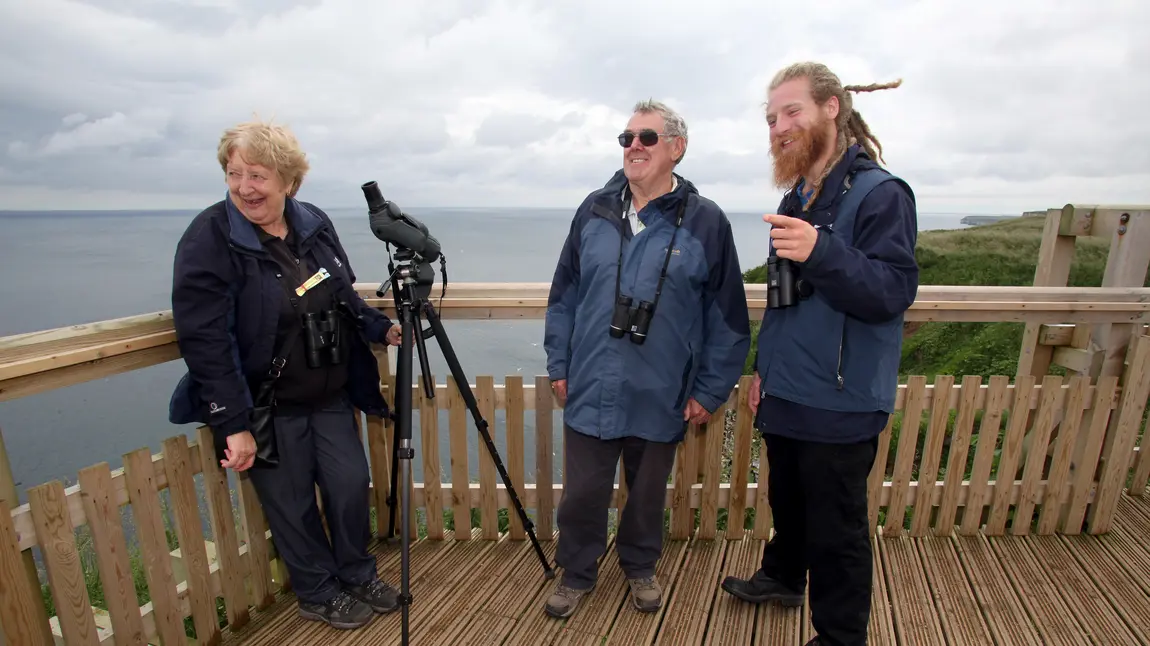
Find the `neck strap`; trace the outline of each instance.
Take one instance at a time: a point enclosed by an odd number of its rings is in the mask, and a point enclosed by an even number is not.
[[[667,251],[657,286],[654,300],[652,304],[653,308],[657,308],[661,293],[666,277],[670,259],[673,251],[675,239],[682,222],[689,195],[684,195],[677,211],[675,226]],[[617,303],[621,293],[621,281],[623,246],[625,235],[624,227],[630,226],[628,215],[631,204],[631,197],[628,192],[624,205],[623,213],[624,217],[620,229],[620,238],[615,291],[615,299]]]

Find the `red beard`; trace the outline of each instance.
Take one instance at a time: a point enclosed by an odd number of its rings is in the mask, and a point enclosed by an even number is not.
[[[774,160],[774,179],[777,188],[786,189],[793,187],[798,181],[814,164],[827,147],[829,136],[824,122],[820,121],[807,128],[794,130],[785,137],[771,135],[771,153]],[[793,141],[785,150],[782,146],[782,140],[789,138]]]

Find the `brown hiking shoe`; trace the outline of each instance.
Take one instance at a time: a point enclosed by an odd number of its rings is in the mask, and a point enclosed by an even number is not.
[[[575,611],[583,597],[592,591],[594,587],[583,590],[578,590],[559,583],[545,605],[545,612],[552,617],[561,618],[570,617]]]
[[[662,600],[661,587],[654,576],[641,578],[627,579],[631,589],[631,598],[636,609],[643,612],[654,612],[660,608]]]

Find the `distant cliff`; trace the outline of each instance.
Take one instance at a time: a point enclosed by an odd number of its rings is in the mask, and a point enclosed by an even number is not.
[[[1018,218],[1020,216],[1006,215],[971,215],[963,217],[960,221],[962,224],[975,226],[989,224]]]

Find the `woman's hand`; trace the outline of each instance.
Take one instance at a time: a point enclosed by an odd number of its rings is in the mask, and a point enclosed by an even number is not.
[[[221,466],[225,468],[231,468],[238,472],[247,470],[254,464],[256,449],[256,444],[253,436],[248,430],[227,436],[226,460],[221,460]]]
[[[386,340],[388,344],[396,346],[401,345],[402,339],[402,325],[397,323],[392,326],[388,331],[386,335]]]

